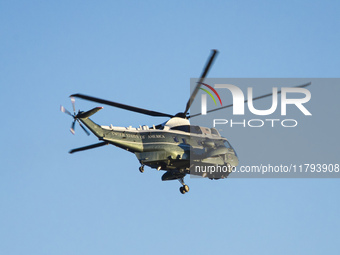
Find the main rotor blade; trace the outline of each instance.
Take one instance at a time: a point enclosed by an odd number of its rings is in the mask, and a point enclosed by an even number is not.
[[[218,108],[207,111],[207,113],[213,112],[216,111],[223,109],[228,108],[233,106],[233,104],[231,104]],[[252,99],[253,101],[267,97],[272,96],[272,93],[270,93],[260,96],[256,97]],[[311,83],[311,82],[309,82],[307,83],[302,85],[296,86],[293,87],[300,88],[306,87],[312,84]],[[200,114],[202,113],[197,113],[199,114],[195,114],[188,117],[186,118],[192,118],[198,116],[202,115]],[[281,90],[280,90],[276,93],[279,94],[281,93]],[[244,103],[247,103],[248,101],[249,100],[245,100]]]
[[[74,149],[70,150],[69,153],[71,154],[77,152],[86,150],[95,148],[99,147],[110,144],[106,142],[101,142],[99,143],[87,146]]]
[[[102,99],[94,97],[81,94],[74,94],[70,96],[72,97],[76,97],[87,100],[91,101],[108,105],[119,108],[135,112],[148,115],[150,116],[161,117],[173,117],[173,115],[168,114],[160,112],[154,111],[149,110],[132,106],[127,105],[115,102]]]
[[[199,81],[196,86],[187,103],[184,113],[184,115],[186,115],[190,108],[198,92],[200,87],[204,80],[213,62],[215,57],[218,52],[217,50],[212,50],[211,56],[210,56],[209,60],[206,65]]]

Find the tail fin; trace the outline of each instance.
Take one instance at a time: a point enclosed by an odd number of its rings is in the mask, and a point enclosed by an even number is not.
[[[97,108],[93,108],[93,109],[86,112],[82,112],[78,114],[77,113],[77,118],[95,135],[99,138],[103,138],[104,134],[104,132],[102,128],[91,120],[89,117],[97,112],[102,109],[104,108],[102,107],[95,107]]]

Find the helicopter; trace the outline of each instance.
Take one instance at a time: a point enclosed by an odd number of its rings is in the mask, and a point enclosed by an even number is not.
[[[73,109],[73,114],[66,109],[65,107],[61,106],[60,110],[74,118],[70,130],[74,135],[75,125],[77,121],[87,135],[90,135],[89,129],[101,142],[94,144],[70,150],[69,153],[73,153],[91,149],[107,145],[113,145],[120,148],[135,154],[140,164],[139,171],[143,174],[145,166],[155,169],[165,171],[161,179],[163,181],[174,180],[178,180],[182,185],[179,189],[182,194],[189,192],[189,187],[184,181],[184,177],[189,174],[204,177],[211,179],[221,179],[226,178],[239,163],[238,157],[236,152],[227,139],[221,136],[219,132],[214,128],[203,127],[190,124],[189,118],[198,116],[199,114],[189,116],[189,110],[212,65],[214,60],[218,53],[218,50],[212,50],[211,54],[195,87],[187,103],[184,111],[174,115],[145,109],[102,99],[78,93],[70,96]],[[104,107],[97,107],[85,112],[80,110],[76,114],[75,102],[75,98],[78,98],[138,113],[155,117],[165,117],[170,118],[165,122],[159,125],[132,127],[106,126],[97,124],[88,118]],[[198,164],[205,167],[216,166],[222,166],[228,170],[217,173],[213,173],[206,171],[193,171],[195,165]],[[255,100],[270,96],[273,94],[268,94],[252,99]],[[233,106],[232,104],[212,110],[213,111]]]

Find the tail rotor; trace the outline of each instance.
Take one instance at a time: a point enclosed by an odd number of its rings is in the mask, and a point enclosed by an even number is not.
[[[75,134],[75,126],[76,122],[78,122],[80,126],[84,131],[87,135],[90,135],[90,132],[85,129],[85,128],[80,121],[78,117],[78,116],[80,113],[80,111],[78,111],[78,114],[76,114],[75,101],[74,97],[71,97],[71,101],[74,114],[73,112],[73,114],[66,109],[66,108],[61,105],[60,108],[60,110],[70,116],[74,119],[71,125],[71,126],[70,130],[72,134]]]

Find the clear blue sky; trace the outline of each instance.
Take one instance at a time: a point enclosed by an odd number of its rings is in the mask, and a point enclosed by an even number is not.
[[[1,162],[0,181],[0,254],[214,254],[339,254],[340,219],[340,187],[338,179],[229,179],[217,181],[186,178],[191,190],[186,196],[179,194],[179,182],[161,182],[161,173],[146,167],[144,175],[138,172],[139,163],[134,155],[111,146],[71,155],[66,152],[70,149],[98,142],[94,136],[87,137],[78,126],[74,137],[69,131],[72,119],[59,112],[60,103],[71,110],[69,95],[78,92],[169,113],[183,111],[188,98],[190,78],[199,76],[211,49],[218,49],[220,53],[208,77],[313,77],[318,78],[339,77],[340,56],[339,45],[339,3],[334,1],[174,1],[167,3],[156,1],[0,1],[0,103],[2,108],[0,155]],[[334,91],[322,96],[322,101],[313,101],[313,110],[319,113],[325,104],[334,106],[335,110],[318,115],[307,123],[323,121],[323,125],[296,130],[295,136],[305,141],[323,141],[322,146],[312,142],[302,151],[286,144],[281,149],[285,158],[312,155],[321,160],[332,161],[339,151],[339,136],[335,129],[339,126],[339,87],[334,87]],[[273,131],[267,134],[253,131],[229,136],[242,158],[250,162],[256,161],[258,156],[269,158],[279,153],[270,147],[260,145],[261,153],[247,153],[247,144],[272,141],[279,135]],[[125,126],[152,125],[165,121],[106,106],[92,118],[98,123]],[[98,105],[77,99],[76,107],[86,110]],[[321,95],[323,90],[313,87],[312,95]]]

